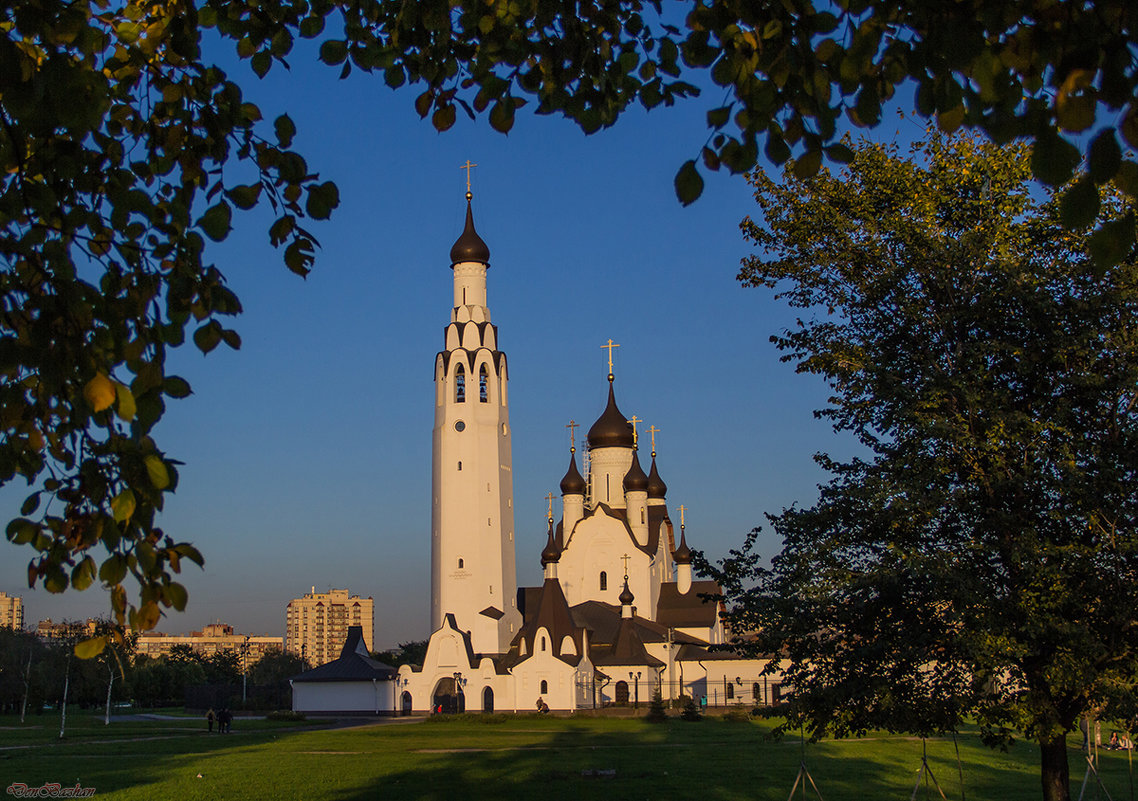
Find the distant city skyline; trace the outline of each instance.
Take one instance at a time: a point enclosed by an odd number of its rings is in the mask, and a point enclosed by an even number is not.
[[[169,369],[189,379],[195,395],[170,403],[155,436],[170,458],[185,463],[160,524],[173,538],[197,544],[207,560],[204,572],[191,565],[182,575],[191,597],[185,614],[169,613],[156,627],[168,633],[189,632],[219,620],[244,633],[284,634],[286,603],[310,590],[342,589],[375,599],[375,649],[429,635],[430,462],[434,360],[451,307],[450,247],[462,229],[467,159],[477,164],[471,175],[476,225],[491,251],[488,300],[509,363],[519,586],[539,584],[548,492],[555,493],[568,459],[570,418],[586,429],[605,408],[608,337],[621,344],[613,357],[620,408],[657,427],[658,460],[673,515],[684,504],[689,545],[721,558],[770,512],[813,502],[824,475],[811,459],[818,450],[848,456],[857,446],[812,414],[826,403],[826,387],[781,362],[768,337],[793,323],[794,315],[765,290],[743,289],[735,280],[740,260],[751,252],[737,224],[758,209],[742,176],[710,175],[702,198],[686,210],[675,199],[671,178],[707,137],[700,104],[653,111],[632,110],[614,128],[585,138],[570,122],[522,113],[509,137],[463,119],[447,134],[438,134],[412,110],[413,94],[387,90],[375,76],[354,75],[344,82],[296,54],[297,73],[276,70],[262,83],[237,66],[232,71],[268,119],[287,110],[299,129],[295,145],[316,172],[340,186],[341,204],[329,222],[310,226],[322,243],[313,274],[303,281],[288,273],[267,240],[267,213],[236,214],[230,240],[207,249],[246,308],[234,323],[245,344],[237,353],[220,348],[205,358],[190,345],[171,355]],[[23,597],[27,623],[107,614],[107,595],[97,587],[56,596],[25,584],[30,548],[5,545],[0,591]],[[0,492],[7,518],[15,517],[27,491],[16,480]],[[760,542],[767,557],[779,550],[769,531]]]

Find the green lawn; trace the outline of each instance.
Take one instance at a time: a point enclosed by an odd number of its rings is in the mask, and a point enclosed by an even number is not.
[[[475,716],[441,722],[380,724],[338,729],[314,729],[312,724],[236,720],[232,736],[206,735],[203,725],[187,720],[117,722],[108,727],[88,713],[70,714],[68,738],[58,742],[58,717],[44,714],[21,726],[12,718],[0,718],[0,787],[19,781],[32,787],[51,782],[95,788],[99,799],[282,799],[342,801],[353,799],[559,799],[786,799],[798,770],[801,748],[797,741],[772,742],[765,737],[769,722],[734,723],[711,717],[695,724],[674,719],[656,726],[636,719],[522,716],[489,723]],[[921,763],[920,740],[883,734],[856,740],[830,741],[806,746],[805,760],[826,801],[909,798]],[[1037,752],[1030,744],[1018,744],[1006,753],[989,751],[968,731],[959,738],[966,793],[969,801],[1039,798]],[[952,739],[928,741],[929,764],[950,799],[961,797]],[[1127,754],[1103,751],[1099,768],[1114,801],[1130,799]],[[1075,737],[1070,739],[1074,795],[1084,773]]]

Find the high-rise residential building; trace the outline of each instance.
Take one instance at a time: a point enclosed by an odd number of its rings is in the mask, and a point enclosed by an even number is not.
[[[0,592],[0,628],[24,629],[24,613],[22,600],[21,596],[10,596],[4,592]]]
[[[318,593],[313,586],[312,591],[301,598],[291,600],[287,606],[285,647],[286,651],[301,655],[315,667],[334,660],[339,656],[350,626],[362,626],[364,646],[370,650],[374,640],[373,622],[374,602],[371,597],[350,596],[348,589],[332,589],[326,593]]]

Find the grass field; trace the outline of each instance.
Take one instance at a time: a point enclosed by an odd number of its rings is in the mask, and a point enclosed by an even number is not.
[[[676,719],[653,725],[638,719],[532,716],[481,718],[476,716],[442,721],[374,723],[343,728],[315,728],[318,724],[236,720],[232,736],[207,735],[198,718],[114,722],[108,727],[88,713],[70,713],[67,739],[58,741],[58,716],[44,714],[20,726],[15,719],[0,717],[0,787],[20,782],[34,788],[50,782],[94,788],[98,799],[295,799],[299,801],[351,801],[355,799],[538,799],[542,801],[604,799],[787,799],[803,754],[798,741],[769,741],[769,721],[732,722],[710,717],[694,724]],[[805,747],[805,762],[826,801],[910,798],[921,762],[921,740],[883,734],[856,740],[827,741]],[[1036,748],[1021,742],[1004,754],[984,747],[972,732],[962,732],[959,742],[968,801],[1024,801],[1040,797]],[[962,798],[953,740],[928,740],[929,765],[950,799]],[[1100,770],[1113,800],[1131,799],[1127,753],[1100,751]],[[1084,772],[1076,738],[1071,738],[1072,789],[1076,797]]]

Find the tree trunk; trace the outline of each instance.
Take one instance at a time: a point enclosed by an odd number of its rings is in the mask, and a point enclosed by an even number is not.
[[[1065,732],[1040,741],[1042,796],[1045,801],[1070,801],[1070,783],[1068,753]]]
[[[67,660],[65,675],[65,682],[61,710],[61,726],[59,735],[59,739],[64,738],[65,730],[67,703],[67,699],[69,688],[69,675],[71,656],[69,652]]]
[[[106,700],[104,725],[109,725],[110,721],[111,708],[112,692],[114,677],[114,669],[112,664],[109,668],[109,679]]]
[[[25,672],[24,683],[24,693],[21,708],[20,719],[20,723],[23,724],[25,720],[29,691],[30,691],[30,671],[32,662],[33,652],[30,648]]]

